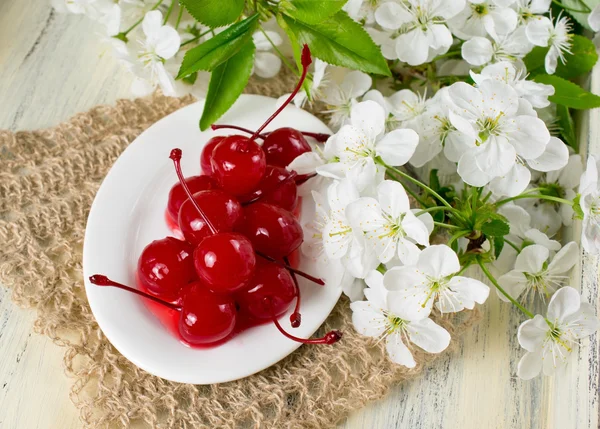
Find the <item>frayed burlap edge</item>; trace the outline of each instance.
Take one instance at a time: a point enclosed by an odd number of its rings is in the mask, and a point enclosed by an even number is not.
[[[85,296],[81,272],[82,244],[88,211],[101,180],[123,149],[145,129],[162,117],[192,102],[192,98],[171,98],[156,95],[143,99],[118,101],[115,106],[99,106],[52,129],[13,133],[0,130],[0,284],[11,288],[14,301],[19,305],[37,309],[36,331],[45,334],[66,350],[64,361],[67,374],[75,380],[71,397],[78,409],[85,427],[127,427],[137,420],[156,428],[328,428],[368,402],[382,398],[395,383],[416,377],[435,356],[414,349],[417,366],[412,370],[393,364],[387,359],[383,344],[357,335],[352,327],[348,300],[341,299],[321,330],[340,329],[346,334],[341,342],[331,347],[303,347],[274,366],[246,379],[213,386],[197,386],[174,383],[153,376],[137,368],[118,353],[105,338],[93,318]],[[253,81],[250,92],[274,96],[282,95],[294,82],[294,76],[284,76],[277,81]],[[449,330],[454,339],[449,350],[456,348],[456,338],[478,318],[476,312],[467,312],[458,318],[437,320]]]

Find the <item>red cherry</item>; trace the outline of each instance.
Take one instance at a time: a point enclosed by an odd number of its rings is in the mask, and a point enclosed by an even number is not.
[[[219,293],[229,293],[244,287],[253,275],[256,263],[256,257],[251,242],[241,234],[231,233],[222,233],[210,236],[200,242],[194,253],[194,264],[199,278],[204,281],[211,291]]]
[[[274,263],[259,259],[256,266],[254,274],[247,287],[236,294],[236,301],[240,304],[241,310],[247,312],[251,317],[261,320],[266,320],[271,319],[271,306],[275,315],[279,316],[287,311],[296,294],[295,286],[292,278],[287,270],[279,265]],[[271,305],[266,305],[264,299],[266,297],[271,297]]]
[[[181,288],[196,278],[192,257],[193,249],[188,243],[176,239],[172,237],[167,237],[163,239],[154,241],[145,247],[138,261],[138,273],[140,282],[153,294],[168,300],[172,300],[176,298]]]
[[[296,175],[295,172],[290,172],[281,167],[267,165],[265,175],[259,184],[257,189],[253,192],[244,196],[240,197],[240,201],[245,204],[253,203],[258,200],[275,205],[289,211],[293,211],[297,203],[297,188],[295,180]]]
[[[191,345],[206,345],[221,341],[231,334],[234,329],[237,315],[234,301],[229,297],[212,293],[201,282],[195,282],[184,287],[183,296],[178,303],[169,302],[131,287],[114,281],[103,275],[96,274],[89,277],[91,283],[100,286],[110,286],[131,292],[158,303],[172,310],[180,312],[178,327],[179,332],[182,338]]]
[[[206,175],[211,176],[213,172],[211,163],[212,155],[214,149],[226,136],[215,136],[210,139],[206,144],[203,149],[201,153],[200,162],[202,172]],[[195,192],[193,188],[191,192]]]
[[[295,158],[303,153],[308,152],[312,150],[302,133],[294,128],[284,127],[275,130],[267,135],[262,146],[266,154],[266,160],[268,164],[285,167],[291,163]]]
[[[194,199],[215,228],[220,232],[231,232],[241,219],[243,214],[241,205],[236,199],[221,190],[216,189],[194,193]],[[211,229],[204,219],[204,216],[199,213],[193,203],[188,198],[183,204],[180,209],[178,220],[179,226],[186,240],[192,244],[197,245],[205,238],[212,234]]]
[[[291,213],[279,207],[262,202],[258,202],[244,207],[244,219],[238,226],[237,230],[249,238],[256,251],[276,259],[280,259],[292,253],[303,242],[303,234],[302,227]]]
[[[200,345],[214,343],[223,340],[232,333],[236,322],[236,308],[233,299],[226,295],[213,293],[207,289],[205,285],[200,282],[194,282],[183,289],[181,315],[179,319],[179,331],[183,339],[193,345]]]
[[[215,147],[212,153],[211,165],[213,170],[213,176],[219,184],[222,189],[236,196],[246,194],[254,190],[264,176],[266,165],[265,154],[260,147],[255,141],[240,135],[233,135],[225,138]]]
[[[179,211],[182,205],[188,198],[186,193],[181,184],[182,183],[176,183],[171,189],[169,193],[167,208],[167,212],[169,216],[174,222],[178,222]],[[191,192],[195,194],[200,191],[208,190],[217,188],[216,182],[208,176],[203,175],[201,176],[194,176],[186,178],[185,180]]]

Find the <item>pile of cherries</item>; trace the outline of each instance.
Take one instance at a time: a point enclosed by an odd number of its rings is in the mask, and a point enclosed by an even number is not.
[[[291,257],[303,241],[303,231],[294,213],[298,202],[297,185],[307,179],[285,168],[298,155],[311,150],[305,134],[324,142],[327,135],[300,132],[292,128],[281,128],[269,133],[260,133],[293,98],[301,87],[311,61],[309,48],[305,44],[302,54],[303,73],[295,90],[281,107],[255,132],[231,126],[213,126],[213,128],[234,128],[250,133],[251,137],[236,135],[212,137],[203,149],[200,162],[203,175],[185,178],[181,170],[181,149],[173,149],[170,153],[179,181],[170,191],[167,208],[167,220],[183,234],[184,240],[170,237],[154,241],[144,249],[139,259],[137,273],[140,290],[110,280],[107,276],[97,274],[90,277],[91,283],[101,286],[113,286],[144,296],[176,318],[176,331],[183,342],[194,347],[220,344],[247,327],[272,321],[282,334],[295,341],[314,344],[333,344],[341,338],[341,332],[333,331],[318,339],[302,339],[289,334],[279,325],[278,318],[288,310],[296,298],[296,307],[289,320],[294,328],[300,326],[300,292],[296,276],[300,275],[321,285],[322,281],[296,269],[290,263]],[[263,141],[261,146],[256,141],[257,137]]]

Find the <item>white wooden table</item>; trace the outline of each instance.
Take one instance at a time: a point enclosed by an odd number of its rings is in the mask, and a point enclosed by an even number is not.
[[[492,293],[485,307],[484,320],[463,338],[458,352],[439,361],[426,371],[420,379],[396,388],[388,398],[353,414],[342,427],[348,429],[383,428],[437,429],[514,428],[594,429],[599,427],[599,340],[584,341],[561,376],[524,382],[515,377],[516,365],[521,354],[516,341],[516,328],[522,320],[519,314]],[[128,97],[131,78],[103,49],[90,21],[80,16],[55,14],[45,0],[0,0],[0,127],[12,130],[31,129],[53,126],[75,114],[102,103],[113,103],[117,98]],[[10,300],[10,292],[0,287],[0,429],[69,429],[82,427],[68,396],[70,384],[62,369],[62,351],[45,337],[32,333],[33,312],[15,307]],[[597,260],[586,257],[575,270],[572,285],[581,288],[585,298],[597,305]],[[581,145],[598,154],[600,150],[598,139],[590,142],[587,135],[599,136],[600,112],[595,111],[583,115],[584,124]],[[598,70],[593,89],[600,94],[600,68]]]

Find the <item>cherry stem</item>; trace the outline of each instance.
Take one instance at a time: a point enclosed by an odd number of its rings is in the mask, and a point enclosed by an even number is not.
[[[305,344],[326,344],[331,345],[338,341],[342,338],[342,333],[336,330],[333,330],[329,332],[324,336],[320,338],[310,339],[305,339],[297,337],[287,332],[280,324],[274,312],[271,301],[270,297],[265,297],[264,300],[268,303],[271,314],[271,317],[273,322],[279,331],[286,337],[294,341],[299,342]]]
[[[268,189],[258,189],[250,194],[245,196],[251,199],[246,200],[242,203],[243,207],[254,203],[264,196],[265,192],[274,190],[281,184],[289,180],[295,179],[297,175],[296,171],[291,171],[286,177],[276,183]]]
[[[180,148],[176,148],[171,151],[169,158],[173,161],[176,173],[181,184],[184,190],[191,202],[199,213],[211,231],[212,235],[216,235],[218,231],[200,207],[197,202],[194,198],[186,182],[182,172],[181,167],[180,161],[182,156],[182,152]]]
[[[214,124],[210,126],[212,130],[225,129],[233,129],[244,132],[253,135],[254,133],[255,132],[249,129],[234,125],[225,125],[227,124],[218,125]],[[259,137],[264,140],[265,139],[267,135],[265,134],[258,134],[254,137]]]
[[[325,284],[323,280],[310,275],[302,271],[298,270],[287,264],[281,262],[267,255],[257,251],[254,251],[257,255],[271,262],[275,263],[291,272],[301,276],[319,285],[324,286]]]
[[[293,280],[296,290],[296,302],[295,306],[294,311],[290,316],[290,322],[292,327],[295,328],[299,327],[301,324],[301,316],[300,311],[301,297],[299,285],[295,272],[290,272],[291,276]],[[287,265],[291,265],[290,264],[288,257],[284,257],[284,261]]]
[[[294,90],[286,100],[266,121],[259,129],[255,131],[253,135],[251,136],[251,140],[254,140],[267,125],[290,103],[299,91],[306,77],[308,71],[308,67],[312,62],[310,50],[307,44],[304,44],[303,49],[301,54],[302,74],[298,83]]]
[[[310,137],[316,140],[321,143],[325,143],[331,134],[302,131],[297,130],[302,134]],[[214,125],[214,124],[210,126],[212,130],[225,129],[233,129],[251,134],[255,133],[253,131],[239,126],[223,124]],[[264,140],[268,136],[273,132],[265,132],[267,133],[262,133],[256,136]]]
[[[96,274],[89,277],[90,282],[95,285],[100,286],[107,286],[114,287],[131,292],[138,295],[153,301],[177,311],[181,311],[182,307],[179,305],[166,301],[154,296],[131,287],[122,284],[114,281],[103,275],[99,274]]]
[[[298,175],[295,180],[296,185],[298,186],[303,184],[309,180],[317,176],[318,174],[316,173],[311,174],[299,175]]]

